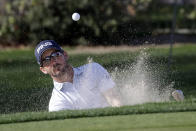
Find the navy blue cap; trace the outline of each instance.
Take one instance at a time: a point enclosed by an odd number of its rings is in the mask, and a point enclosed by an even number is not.
[[[36,46],[35,51],[35,56],[37,60],[37,62],[41,67],[41,57],[44,52],[49,49],[55,49],[60,51],[63,52],[63,49],[53,40],[46,40],[42,41]]]

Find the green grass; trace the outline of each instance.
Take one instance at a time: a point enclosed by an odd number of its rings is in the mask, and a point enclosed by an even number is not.
[[[8,50],[0,50],[0,104],[0,114],[9,113],[21,112],[36,111],[47,111],[48,105],[49,100],[53,86],[52,79],[51,81],[50,77],[43,74],[39,71],[39,67],[35,60],[33,49],[20,50],[16,49],[12,49]],[[173,59],[172,72],[168,72],[166,71],[169,51],[169,48],[150,48],[145,50],[150,54],[149,62],[152,66],[155,65],[155,67],[163,68],[163,72],[165,72],[169,75],[163,77],[168,77],[168,81],[175,81],[176,83],[175,88],[181,89],[184,91],[186,99],[191,99],[196,98],[196,67],[196,45],[190,44],[188,45],[184,45],[174,46],[173,53]],[[86,63],[89,56],[93,58],[94,61],[100,63],[110,71],[114,70],[115,67],[123,68],[133,63],[140,51],[127,51],[125,52],[118,52],[102,54],[86,54],[88,53],[80,54],[74,54],[70,56],[70,63],[74,66],[79,66]]]
[[[177,102],[157,103],[149,103],[140,105],[128,106],[124,106],[116,108],[112,108],[112,107],[96,109],[80,110],[68,110],[56,112],[45,112],[47,111],[41,112],[26,112],[10,114],[4,114],[0,115],[0,124],[15,123],[21,122],[38,121],[50,120],[65,119],[77,118],[88,117],[108,116],[124,115],[137,114],[157,113],[177,112],[196,111],[196,101],[187,101],[183,102]]]
[[[96,117],[90,118],[92,117],[82,118],[72,119],[58,120],[46,121],[38,122],[18,123],[8,124],[4,124],[0,125],[1,131],[27,131],[25,130],[32,131],[38,130],[41,131],[52,131],[56,130],[61,131],[73,131],[71,130],[78,131],[95,131],[108,130],[115,131],[126,130],[139,131],[137,130],[144,131],[149,131],[147,130],[154,131],[166,131],[170,130],[175,131],[195,131],[196,129],[196,112],[183,112],[179,113],[161,113],[153,114],[131,115],[124,115],[114,116]]]

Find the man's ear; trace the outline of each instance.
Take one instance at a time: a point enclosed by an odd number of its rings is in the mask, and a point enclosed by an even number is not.
[[[40,67],[40,69],[44,74],[48,74],[44,67]]]

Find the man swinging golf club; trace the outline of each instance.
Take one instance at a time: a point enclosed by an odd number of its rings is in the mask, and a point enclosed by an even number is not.
[[[49,74],[53,80],[54,86],[50,100],[49,105],[49,111],[57,111],[69,109],[73,110],[74,109],[81,109],[100,108],[110,106],[118,107],[118,106],[122,105],[120,101],[119,97],[114,90],[115,83],[114,83],[106,69],[97,63],[91,63],[75,68],[71,66],[68,62],[68,56],[67,52],[62,49],[55,41],[51,40],[44,40],[37,45],[35,49],[35,54],[37,61],[40,66],[40,70],[45,74]],[[182,90],[175,90],[171,94],[176,101],[184,101],[184,96]]]

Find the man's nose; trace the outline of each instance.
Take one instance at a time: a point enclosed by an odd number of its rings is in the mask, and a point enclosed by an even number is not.
[[[56,57],[52,57],[50,62],[52,63],[50,64],[55,64],[57,61]]]

